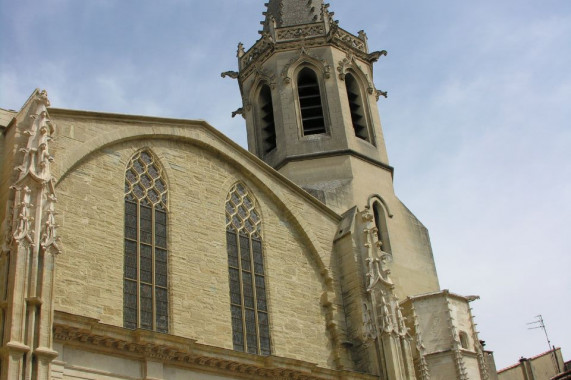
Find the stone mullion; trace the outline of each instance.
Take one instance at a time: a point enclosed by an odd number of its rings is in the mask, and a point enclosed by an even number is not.
[[[152,330],[157,332],[157,307],[156,303],[157,299],[156,294],[156,263],[155,261],[156,257],[155,250],[156,246],[155,237],[155,206],[150,202],[152,206],[151,209],[151,260],[152,282],[151,286],[152,292],[152,319],[153,317],[152,326]]]
[[[240,243],[240,231],[236,230],[237,251],[239,280],[240,288],[241,304],[242,324],[243,332],[242,330],[244,352],[248,352],[247,332],[246,315],[246,310],[244,298],[244,287],[242,271],[243,271],[242,266],[242,255]]]
[[[141,213],[140,208],[141,207],[139,199],[135,196],[137,206],[136,225],[137,236],[136,237],[137,264],[136,273],[136,298],[137,316],[136,320],[137,328],[141,328],[141,297],[141,293],[140,289],[141,285],[140,277],[141,265],[141,254],[140,249],[141,245],[140,232],[140,217]]]
[[[255,326],[257,346],[256,350],[258,354],[261,354],[261,347],[259,326],[259,322],[257,302],[257,295],[256,278],[254,256],[252,243],[253,245],[251,234],[248,238],[249,242],[249,254],[251,270],[252,280],[253,304],[254,308],[255,322]]]

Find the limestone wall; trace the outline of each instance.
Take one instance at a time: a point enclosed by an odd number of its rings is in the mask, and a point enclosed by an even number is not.
[[[139,125],[126,121],[70,114],[66,111],[51,111],[58,126],[59,135],[51,151],[58,163],[53,169],[60,180],[57,186],[60,233],[65,252],[58,257],[54,308],[59,311],[97,319],[106,324],[122,326],[123,296],[122,288],[123,274],[124,175],[126,166],[133,154],[143,148],[150,149],[158,158],[166,174],[169,191],[169,242],[170,333],[209,345],[232,348],[232,339],[226,246],[224,206],[227,193],[236,181],[242,181],[252,192],[259,204],[263,220],[263,236],[273,355],[309,361],[327,367],[333,365],[331,334],[326,329],[326,310],[320,305],[320,297],[326,289],[329,274],[332,238],[337,228],[338,218],[302,192],[297,191],[266,171],[253,159],[244,159],[244,154],[215,135],[207,133],[207,128],[140,121]]]

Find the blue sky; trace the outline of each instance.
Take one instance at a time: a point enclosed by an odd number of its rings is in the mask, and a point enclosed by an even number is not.
[[[385,49],[390,53],[375,65],[375,85],[390,95],[378,102],[391,165],[395,167],[395,192],[429,229],[442,287],[461,294],[478,294],[483,298],[472,304],[482,338],[495,353],[498,368],[517,362],[520,356],[531,356],[548,349],[541,330],[527,330],[526,324],[542,313],[553,344],[562,347],[565,359],[571,359],[571,331],[569,324],[571,289],[571,159],[571,3],[567,0],[485,0],[466,2],[447,0],[396,2],[380,0],[332,0],[331,9],[343,28],[354,33],[365,28],[371,50]],[[248,48],[258,37],[264,1],[242,0],[197,1],[193,0],[0,0],[0,108],[18,109],[36,87],[48,90],[53,107],[184,118],[204,119],[242,145],[246,144],[244,120],[229,114],[241,105],[237,82],[219,77],[221,71],[236,70],[236,45],[241,40]]]

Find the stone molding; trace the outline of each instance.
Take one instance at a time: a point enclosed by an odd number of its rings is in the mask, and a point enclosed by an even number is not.
[[[342,370],[338,371],[320,367],[312,363],[275,356],[261,356],[200,344],[193,340],[145,330],[130,330],[101,323],[94,319],[56,311],[53,329],[55,342],[90,351],[138,360],[149,360],[161,361],[165,364],[192,369],[200,371],[251,379],[333,380],[338,379],[373,380],[374,376]]]
[[[275,38],[269,32],[263,32],[261,38],[256,42],[246,52],[241,42],[238,46],[238,50],[239,76],[242,81],[252,73],[252,65],[256,62],[263,62],[272,54],[277,51],[283,51],[297,49],[301,46],[307,48],[321,46],[333,45],[346,52],[353,54],[366,62],[373,62],[378,58],[380,51],[369,55],[365,33],[361,31],[357,37],[334,24],[329,27],[324,21],[310,24],[275,29]],[[383,50],[382,55],[387,54]]]

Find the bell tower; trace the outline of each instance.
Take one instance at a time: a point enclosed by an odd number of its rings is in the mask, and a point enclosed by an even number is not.
[[[270,165],[341,214],[355,205],[364,205],[370,194],[377,193],[380,186],[392,189],[392,169],[389,165],[376,101],[387,94],[376,89],[373,80],[373,63],[387,53],[383,51],[369,52],[366,34],[362,31],[354,35],[340,28],[327,4],[320,0],[269,0],[260,39],[246,51],[241,43],[238,47],[239,71],[223,73],[238,79],[244,105],[238,112],[246,119],[249,150]]]

